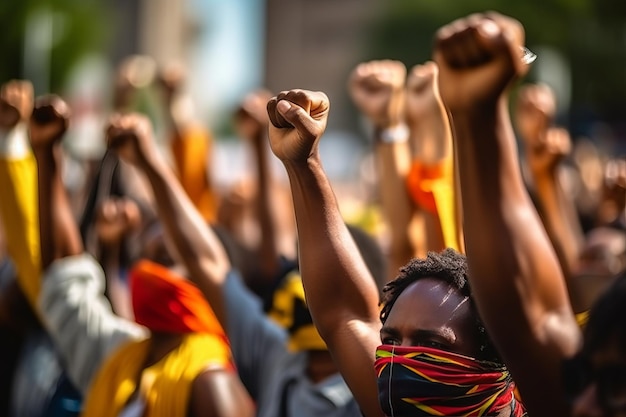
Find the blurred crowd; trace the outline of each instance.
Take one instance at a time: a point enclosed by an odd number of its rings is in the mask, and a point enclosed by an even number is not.
[[[468,15],[441,28],[434,36],[432,60],[409,69],[400,61],[382,60],[359,63],[345,82],[354,104],[371,128],[376,191],[359,202],[368,210],[382,213],[377,223],[344,214],[319,152],[331,106],[324,92],[251,90],[231,117],[233,125],[249,156],[251,176],[221,188],[215,183],[215,141],[210,129],[200,121],[185,90],[185,67],[178,63],[158,68],[148,57],[130,57],[119,66],[111,86],[113,100],[100,137],[73,137],[93,151],[79,155],[63,142],[75,116],[64,98],[54,95],[35,97],[29,80],[7,80],[0,92],[0,328],[0,416],[257,416],[261,417],[406,416],[605,416],[626,413],[626,274],[626,160],[598,146],[592,138],[574,138],[556,122],[559,105],[550,86],[522,81],[537,57],[525,47],[523,26],[515,19],[495,13]],[[275,161],[284,167],[285,176],[275,175]]]

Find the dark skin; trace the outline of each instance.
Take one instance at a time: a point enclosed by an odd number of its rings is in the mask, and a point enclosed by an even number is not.
[[[406,177],[411,165],[411,157],[409,141],[401,141],[384,144],[380,139],[380,132],[386,129],[394,128],[405,122],[405,90],[406,68],[402,62],[389,60],[362,62],[351,73],[348,86],[353,102],[372,124],[375,131],[375,151],[378,173],[378,191],[382,208],[390,233],[389,260],[387,278],[392,279],[396,275],[399,268],[411,257],[425,254],[426,244],[422,231],[415,234],[421,237],[415,240],[409,226],[413,221],[418,226],[424,226],[423,214],[415,209],[406,188]]]
[[[561,378],[561,362],[576,353],[581,343],[581,334],[574,318],[560,264],[536,211],[525,189],[519,166],[516,146],[507,105],[510,86],[528,71],[527,64],[522,62],[520,48],[524,41],[524,29],[518,21],[491,12],[486,15],[474,15],[456,21],[440,29],[435,40],[434,59],[440,70],[440,88],[443,100],[451,116],[460,172],[465,239],[472,289],[481,317],[520,390],[529,415],[549,417],[568,414]]]
[[[565,193],[559,177],[560,162],[571,152],[571,141],[567,131],[553,126],[556,110],[556,100],[552,91],[547,85],[530,85],[521,88],[517,101],[515,116],[517,127],[524,141],[526,162],[530,171],[541,209],[542,220],[557,254],[566,278],[570,279],[578,261],[584,239],[581,227],[577,219],[573,200]],[[570,285],[570,295],[576,312],[586,311],[590,306],[581,305],[579,301],[581,296]]]
[[[223,280],[229,268],[228,258],[218,239],[204,221],[189,199],[171,171],[156,149],[149,120],[137,114],[113,115],[107,128],[107,141],[109,148],[116,152],[121,158],[139,168],[146,176],[154,193],[159,216],[164,228],[166,238],[175,257],[187,271],[188,275],[208,299],[218,318],[225,324],[225,315],[216,281]],[[251,401],[236,373],[219,368],[205,371],[194,380],[189,406],[193,416],[253,416],[254,409]],[[172,342],[172,335],[160,335],[158,340],[162,347],[153,346],[154,351],[163,350],[163,356]]]
[[[469,298],[460,294],[446,283],[433,278],[423,278],[407,287],[400,295],[397,300],[380,332],[381,343],[402,346],[420,346],[431,347],[454,352],[471,357],[480,357],[478,334],[475,330],[475,318],[471,311]]]
[[[379,316],[377,288],[341,216],[333,190],[321,164],[318,145],[325,128],[329,109],[328,99],[324,93],[301,90],[291,90],[279,94],[268,103],[268,112],[272,124],[270,128],[270,144],[275,155],[283,162],[290,180],[298,228],[300,269],[307,296],[307,302],[316,326],[327,345],[338,367],[365,415],[369,417],[384,415],[378,402],[378,389],[374,370],[375,350],[382,340],[401,345],[441,345],[454,352],[465,354],[478,353],[478,343],[466,328],[470,322],[472,328],[476,328],[468,312],[469,303],[458,293],[439,281],[427,279],[406,289],[396,302],[382,332]]]
[[[276,185],[272,176],[266,134],[269,121],[265,109],[265,104],[272,97],[268,91],[261,90],[253,92],[246,96],[235,115],[235,125],[240,135],[248,142],[253,153],[253,157],[256,164],[257,191],[255,200],[256,206],[256,215],[259,225],[262,238],[255,253],[259,263],[257,275],[261,282],[255,282],[247,283],[253,287],[271,287],[280,267],[278,260],[280,255],[279,243],[278,218],[278,211],[276,198]]]

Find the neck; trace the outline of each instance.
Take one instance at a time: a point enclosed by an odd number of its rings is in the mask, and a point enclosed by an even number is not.
[[[146,367],[150,366],[158,362],[180,345],[185,335],[183,334],[164,333],[158,332],[152,332],[151,337],[150,351],[146,360]]]

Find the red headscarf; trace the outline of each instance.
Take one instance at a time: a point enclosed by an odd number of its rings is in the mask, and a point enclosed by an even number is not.
[[[133,308],[136,322],[153,331],[171,333],[208,333],[221,335],[226,339],[225,334],[212,309],[198,288],[183,277],[160,265],[146,260],[140,260],[130,271],[130,284]]]

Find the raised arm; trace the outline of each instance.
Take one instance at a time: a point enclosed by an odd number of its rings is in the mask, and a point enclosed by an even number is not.
[[[268,102],[268,112],[271,123],[269,134],[272,151],[284,164],[291,186],[297,223],[300,267],[308,303],[314,322],[365,415],[369,417],[383,415],[378,403],[376,382],[374,370],[374,352],[379,343],[378,290],[341,216],[333,190],[321,164],[318,145],[326,125],[329,109],[328,99],[324,93],[299,90],[290,90],[280,94]]]
[[[561,182],[560,169],[562,160],[571,151],[571,141],[567,131],[552,126],[556,108],[556,102],[553,91],[546,85],[526,85],[520,90],[515,114],[516,124],[525,144],[525,157],[537,196],[543,223],[554,247],[565,276],[569,280],[578,261],[584,239],[581,226],[577,218],[573,200],[566,195]],[[575,294],[571,294],[572,301],[576,301]]]
[[[70,256],[80,255],[83,251],[83,246],[80,234],[71,210],[70,205],[62,179],[61,170],[62,151],[60,141],[69,124],[69,109],[64,101],[54,95],[38,99],[30,122],[30,141],[38,164],[39,204],[42,268],[46,269],[55,260]]]
[[[115,151],[120,157],[136,166],[145,174],[152,189],[157,207],[159,218],[163,224],[170,247],[173,253],[186,269],[190,280],[198,286],[211,305],[222,325],[226,328],[226,320],[221,287],[225,279],[230,266],[226,253],[220,241],[206,223],[185,192],[173,173],[159,153],[153,139],[151,126],[148,119],[137,114],[113,115],[107,129],[107,139],[109,148]]]
[[[461,240],[460,202],[458,200],[458,188],[455,183],[454,160],[452,149],[452,137],[449,119],[441,98],[438,86],[438,66],[430,60],[422,65],[417,65],[412,68],[407,79],[407,88],[406,113],[412,151],[412,164],[407,180],[407,185],[415,203],[423,209],[428,240],[428,250],[439,251],[447,247],[460,251],[462,247]]]
[[[59,97],[49,96],[37,101],[29,126],[31,143],[37,162],[39,185],[39,222],[41,231],[42,261],[44,268],[44,276],[41,293],[38,301],[44,323],[66,363],[68,373],[76,386],[86,389],[105,358],[115,349],[130,339],[143,338],[144,330],[136,324],[119,318],[112,312],[110,304],[104,295],[104,278],[102,270],[92,257],[84,254],[79,229],[73,215],[62,179],[61,152],[61,140],[69,121],[69,108]]]
[[[259,226],[261,236],[256,251],[260,271],[254,277],[258,282],[248,282],[251,288],[260,289],[272,287],[280,268],[279,228],[278,209],[277,205],[281,203],[280,199],[276,198],[276,184],[272,174],[270,152],[267,137],[267,133],[269,121],[266,109],[267,101],[271,98],[271,94],[267,91],[262,90],[253,92],[247,95],[235,115],[235,124],[240,136],[247,142],[252,152],[253,159],[256,164],[256,180],[255,213]],[[291,245],[295,245],[294,240]]]
[[[524,41],[524,32],[520,22],[494,13],[457,20],[437,32],[434,56],[440,70],[440,88],[443,100],[451,115],[460,170],[466,247],[470,271],[470,279],[479,309],[489,333],[496,343],[519,388],[530,415],[539,416],[567,415],[567,409],[560,378],[562,358],[573,355],[579,347],[580,335],[572,311],[558,260],[522,181],[515,142],[508,111],[508,94],[511,84],[527,72],[527,64],[522,61],[521,47]]]
[[[374,132],[374,150],[377,163],[378,187],[379,197],[390,237],[387,279],[392,279],[397,275],[399,268],[414,256],[426,253],[426,243],[423,231],[423,217],[421,212],[415,210],[406,188],[406,178],[411,165],[411,154],[409,144],[409,133],[404,114],[406,68],[400,61],[384,60],[361,63],[353,70],[349,80],[349,89],[354,103],[372,125]],[[411,228],[412,220],[420,232],[417,239],[412,239]]]
[[[41,258],[39,240],[39,222],[37,210],[37,169],[36,162],[28,142],[27,124],[33,108],[33,90],[30,82],[14,80],[3,85],[0,94],[0,215],[3,225],[8,253],[17,270],[18,281],[31,306],[35,310],[40,288]]]
[[[212,139],[210,132],[195,119],[191,98],[182,91],[186,76],[183,67],[178,64],[174,63],[165,67],[159,75],[158,81],[163,93],[164,114],[170,142],[170,148],[179,181],[192,202],[206,221],[211,223],[215,222],[217,214],[218,198],[211,175]]]

